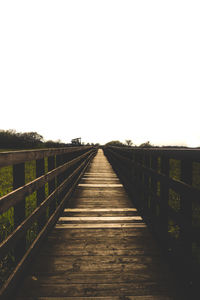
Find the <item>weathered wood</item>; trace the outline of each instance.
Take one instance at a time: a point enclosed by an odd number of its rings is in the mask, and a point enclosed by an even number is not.
[[[50,156],[52,157],[48,157],[48,172],[52,171],[55,167],[55,156]],[[48,182],[48,189],[50,195],[53,191],[54,191],[56,186],[56,181],[54,177],[53,179]],[[55,211],[56,207],[56,203],[55,198],[54,200],[49,207],[49,213],[50,215]]]
[[[35,285],[31,285],[25,294],[26,295],[34,296],[38,297],[38,292],[41,297],[62,297],[67,296],[80,297],[81,294],[82,297],[91,296],[95,298],[97,296],[107,296],[107,297],[115,295],[121,296],[126,295],[133,295],[137,296],[141,295],[143,296],[151,294],[152,295],[162,295],[168,292],[163,287],[155,282],[150,281],[145,283],[139,282],[124,283],[98,284],[88,284],[66,283],[62,285],[51,284],[41,285],[37,289],[37,281],[34,281]],[[158,292],[153,292],[155,290]]]
[[[192,271],[192,244],[193,240],[192,233],[192,216],[193,212],[192,211],[193,202],[196,198],[193,194],[193,199],[191,199],[191,195],[188,193],[183,194],[185,195],[181,195],[180,204],[180,214],[182,218],[182,222],[178,223],[180,224],[180,234],[181,246],[182,244],[180,256],[186,262],[185,265],[186,278],[184,278],[186,284],[191,284],[191,278],[190,278]],[[191,185],[192,185],[192,160],[185,160],[181,161],[181,180]],[[178,262],[180,263],[183,261],[181,260]]]
[[[38,235],[26,252],[19,262],[13,272],[9,277],[2,287],[0,291],[0,299],[8,299],[14,289],[19,281],[21,275],[25,270],[33,255],[38,248],[42,240],[43,240],[47,233],[55,223],[64,207],[65,203],[69,198],[73,191],[75,186],[76,186],[83,174],[90,160],[95,155],[95,149],[91,152],[81,162],[81,164],[76,165],[76,168],[72,174],[57,188],[58,190],[53,192],[47,199],[52,199],[52,194],[56,191],[57,192],[62,191],[62,188],[65,188],[64,184],[68,181],[73,180],[75,175],[75,179],[71,187],[67,192],[56,209],[56,211],[51,215],[46,223],[42,228]],[[1,249],[3,253],[10,245],[15,244],[24,232],[27,227],[27,224],[30,224],[36,216],[38,216],[43,213],[43,209],[47,208],[45,207],[46,203],[50,204],[45,200],[40,204],[39,208],[43,208],[40,210],[36,210],[23,222],[18,226],[15,230],[6,240],[1,243]],[[20,252],[20,253],[21,256],[24,253]]]
[[[5,253],[9,251],[9,249],[15,245],[20,238],[24,235],[27,230],[33,223],[37,218],[41,216],[44,212],[48,206],[48,205],[52,203],[57,195],[63,190],[68,182],[70,182],[83,167],[85,163],[84,161],[67,179],[50,194],[29,216],[24,220],[21,223],[6,239],[0,243],[0,256],[2,257]]]
[[[85,146],[83,147],[77,147],[57,148],[48,149],[34,150],[23,150],[17,151],[1,152],[0,155],[0,167],[17,164],[26,162],[27,161],[42,159],[44,156],[47,157],[55,155],[63,154],[68,153],[76,153],[74,152],[80,153],[84,151],[84,150],[88,150],[92,148],[91,146]]]
[[[143,222],[138,226],[134,219],[138,215],[123,187],[88,187],[79,185],[63,214],[63,225],[58,223],[40,250],[40,254],[34,261],[27,275],[25,280],[19,288],[16,300],[29,299],[71,299],[111,299],[172,299],[178,290],[174,284],[175,280],[167,264],[160,253],[156,242]],[[101,151],[87,168],[87,173],[109,173],[114,174],[111,167],[105,159]],[[107,223],[110,228],[103,225],[106,217],[112,219],[118,217],[116,224]],[[83,223],[79,224],[76,213],[82,216]],[[73,219],[71,225],[65,222],[65,217]],[[88,224],[84,218],[92,218],[92,224]],[[68,224],[77,228],[65,228]],[[100,180],[95,177],[95,182],[101,184]],[[78,228],[78,225],[85,226],[90,228]],[[98,228],[91,227],[92,225],[101,226]],[[133,225],[132,229],[121,225],[128,226]],[[120,214],[129,212],[128,216]],[[94,216],[99,212],[101,216]],[[130,218],[130,224],[126,218]],[[115,228],[115,224],[121,226]]]
[[[121,296],[109,296],[109,300],[148,300],[171,300],[171,297],[161,296],[163,295],[159,295],[151,296],[153,295],[141,296],[129,296],[131,295],[125,297],[125,298]],[[84,300],[94,300],[94,297],[89,297],[85,296],[87,297],[82,298],[84,297],[46,297],[20,297],[19,300]],[[108,300],[108,299],[107,295],[106,297],[95,297],[95,299],[100,300]]]
[[[160,212],[160,228],[159,230],[160,238],[166,251],[168,251],[169,244],[168,243],[168,227],[169,217],[168,212],[169,204],[168,206],[169,192],[169,184],[163,180],[162,179],[161,184],[160,191],[161,195]],[[161,157],[161,172],[167,176],[169,177],[169,158],[163,157]]]
[[[200,161],[199,149],[176,149],[152,148],[147,149],[141,148],[109,147],[104,147],[105,153],[114,168],[124,183],[129,182],[134,183],[134,187],[126,185],[128,192],[132,196],[137,207],[144,218],[159,241],[162,248],[168,257],[172,268],[177,273],[177,277],[182,278],[182,282],[189,297],[196,292],[200,295],[199,283],[197,279],[200,273],[200,264],[197,262],[198,258],[197,250],[193,251],[195,247],[199,248],[199,243],[197,241],[200,231],[200,227],[197,220],[194,226],[194,221],[198,219],[198,215],[200,200],[200,187],[194,186],[193,177],[196,176],[193,169],[193,165]],[[129,179],[127,162],[131,159],[131,154],[133,158],[131,178]],[[151,200],[149,206],[149,193],[147,189],[148,183],[147,178],[151,178],[150,192]],[[151,157],[151,165],[146,161],[144,165],[144,157]]]
[[[24,185],[25,183],[25,164],[23,163],[19,163],[21,164],[17,164],[13,165],[13,188],[14,190]],[[15,230],[25,218],[25,197],[24,195],[21,199],[21,202],[16,204],[14,207],[14,224]],[[15,247],[14,251],[15,261],[17,262],[20,260],[24,253],[26,248],[26,241],[25,237],[21,237],[23,238],[19,239]]]
[[[29,195],[34,192],[34,191],[39,189],[47,182],[52,180],[57,176],[68,169],[73,165],[79,162],[89,155],[93,151],[91,150],[63,165],[51,171],[46,174],[39,177],[25,185],[21,186],[17,189],[4,196],[0,198],[0,213],[2,213],[9,209],[11,207],[15,205],[20,202],[22,198]],[[21,177],[16,177],[19,178],[23,178]],[[18,187],[16,184],[16,188]]]
[[[45,172],[45,165],[44,158],[37,160],[36,161],[36,176],[37,178],[43,176]],[[38,206],[44,201],[45,197],[45,186],[43,185],[36,191],[37,193],[37,206]],[[38,231],[40,231],[43,227],[46,222],[46,212],[43,212],[38,219]]]

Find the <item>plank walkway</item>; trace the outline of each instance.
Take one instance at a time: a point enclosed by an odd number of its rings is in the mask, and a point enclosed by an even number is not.
[[[174,278],[162,256],[155,241],[131,202],[122,185],[101,150],[99,150],[83,177],[72,198],[69,206],[65,209],[56,226],[49,236],[46,242],[41,248],[40,252],[30,268],[24,282],[20,285],[16,296],[16,300],[65,300],[96,299],[101,300],[105,299],[120,300],[160,300],[179,299]]]

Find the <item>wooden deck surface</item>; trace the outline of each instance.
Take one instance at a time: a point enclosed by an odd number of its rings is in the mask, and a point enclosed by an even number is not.
[[[56,226],[49,236],[46,242],[41,248],[40,252],[30,268],[25,280],[19,287],[16,298],[18,300],[44,300],[95,299],[102,300],[108,299],[117,300],[121,299],[140,300],[160,300],[179,299],[174,278],[162,256],[156,243],[134,207],[124,189],[101,150],[100,150],[90,165],[71,199],[70,206],[65,209]]]

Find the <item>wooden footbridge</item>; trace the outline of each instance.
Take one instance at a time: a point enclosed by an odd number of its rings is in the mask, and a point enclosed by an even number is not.
[[[198,259],[194,260],[192,249],[198,247],[197,226],[192,226],[196,219],[191,217],[192,206],[197,212],[199,201],[199,189],[189,182],[192,170],[191,163],[200,159],[196,152],[165,151],[110,147],[102,149],[87,147],[76,147],[63,149],[8,152],[0,154],[0,166],[13,165],[13,191],[0,198],[0,210],[2,214],[12,208],[14,214],[14,228],[2,241],[0,245],[1,262],[7,260],[11,255],[15,258],[11,270],[1,288],[1,299],[32,300],[65,300],[69,299],[128,300],[150,300],[195,299],[198,291]],[[25,163],[36,160],[36,178],[28,183],[25,182]],[[180,160],[180,181],[169,176],[170,157]],[[26,209],[27,196],[36,191],[37,200],[36,207],[27,216]],[[173,195],[172,199],[175,206],[179,206],[180,210],[170,207],[170,195],[172,187],[180,197]],[[27,238],[31,228],[36,233],[31,243]],[[48,183],[48,196],[45,188]],[[192,196],[190,203],[187,198]],[[47,164],[45,168],[45,157]]]

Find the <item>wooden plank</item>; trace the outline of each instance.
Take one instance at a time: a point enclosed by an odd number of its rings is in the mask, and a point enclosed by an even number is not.
[[[88,273],[82,272],[67,272],[63,273],[63,276],[60,276],[60,273],[51,273],[43,274],[34,272],[34,273],[30,275],[26,278],[26,282],[30,281],[30,284],[32,280],[37,280],[39,284],[55,284],[55,282],[58,284],[65,284],[66,282],[75,283],[80,283],[84,284],[101,282],[102,283],[110,283],[114,282],[118,283],[127,282],[145,282],[150,281],[163,283],[167,278],[167,273],[164,273],[162,277],[156,275],[155,268],[152,272],[145,273],[140,269],[138,270],[133,270],[130,272],[108,273],[106,272],[102,273],[86,272]]]
[[[165,296],[161,295],[153,295],[155,296],[150,295],[144,296],[146,295],[138,296],[130,296],[130,295],[123,298],[120,296],[109,296],[109,299],[106,295],[106,297],[95,297],[96,300],[172,300],[172,298],[170,297]],[[84,297],[21,297],[17,299],[19,300],[94,300],[94,297],[88,297],[82,296]]]
[[[148,255],[155,256],[159,257],[159,252],[155,252],[155,250],[151,247],[149,247],[151,248],[144,250],[141,245],[141,248],[131,249],[133,248],[128,248],[120,249],[112,247],[108,248],[96,247],[84,248],[84,249],[80,247],[74,248],[70,248],[70,252],[69,249],[63,247],[55,246],[51,248],[53,249],[47,249],[45,252],[41,251],[41,257],[43,256],[45,257],[50,255],[53,256],[55,252],[55,256],[71,256],[69,257],[75,256],[79,257],[86,256],[97,256],[95,255],[102,256],[127,256],[127,257],[135,255],[139,255],[143,256]],[[149,269],[148,274],[151,273]],[[142,273],[146,273],[144,272],[142,271]]]
[[[104,181],[108,182],[111,181],[116,182],[114,181],[119,182],[120,182],[119,178],[115,177],[111,178],[113,177],[109,178],[111,177],[89,177],[85,176],[82,178],[82,182],[87,181]]]
[[[58,221],[59,222],[76,221],[109,221],[122,221],[120,222],[129,221],[142,221],[142,218],[139,216],[123,216],[117,217],[119,216],[103,217],[76,217],[72,216],[74,217],[60,217]]]
[[[83,184],[79,184],[78,187],[90,187],[94,188],[99,187],[104,187],[108,188],[109,187],[114,188],[123,187],[123,185],[121,184],[96,184],[98,183],[93,184],[89,184],[83,183],[85,184],[81,183]]]
[[[105,209],[93,208],[68,208],[64,209],[64,212],[134,212],[138,210],[135,208],[103,208]]]
[[[131,210],[129,211],[117,209],[116,211],[108,210],[103,208],[98,211],[86,210],[75,212],[77,211],[65,211],[63,212],[63,216],[72,217],[85,217],[89,216],[98,217],[112,217],[116,216],[117,217],[134,216],[138,216],[138,214],[136,210],[132,211]]]
[[[96,240],[103,238],[105,238],[105,230],[103,229],[95,229],[89,230],[91,229],[85,230],[85,229],[77,231],[76,229],[66,230],[59,230],[55,228],[51,233],[51,234],[48,238],[47,243],[49,243],[52,239],[61,240],[67,240],[75,239],[75,240],[85,238],[95,237]],[[130,228],[126,229],[126,228],[117,229],[113,228],[109,229],[106,230],[106,236],[110,238],[115,238],[119,240],[123,239],[126,237],[131,237],[132,240],[134,236],[135,237],[142,237],[145,239],[150,236],[149,235],[149,230],[146,225],[143,229],[142,227],[139,231],[136,226],[136,228]]]
[[[134,294],[135,296],[144,295],[163,295],[163,296],[167,293],[169,294],[166,287],[164,287],[154,282],[138,283],[130,282],[132,283],[125,283],[117,284],[119,283],[105,284],[76,284],[78,283],[72,284],[68,283],[56,285],[49,284],[37,286],[37,281],[35,281],[35,286],[29,286],[27,290],[22,290],[21,293],[26,296],[54,297],[63,297],[70,296],[77,297],[81,295],[84,296],[88,296],[92,297],[101,296],[107,297],[115,295],[123,296],[124,295],[130,295]]]
[[[89,211],[91,212],[63,212],[63,216],[72,217],[87,217],[91,216],[96,217],[112,217],[116,216],[120,217],[131,216],[138,216],[138,213],[136,212],[126,211],[118,212],[120,211],[111,212],[107,211],[103,212],[95,212]]]
[[[125,228],[146,227],[146,225],[144,223],[140,224],[135,225],[137,224],[125,223],[114,223],[108,224],[104,223],[96,224],[98,223],[93,224],[89,224],[83,223],[85,224],[58,224],[57,223],[56,228],[89,228]]]

